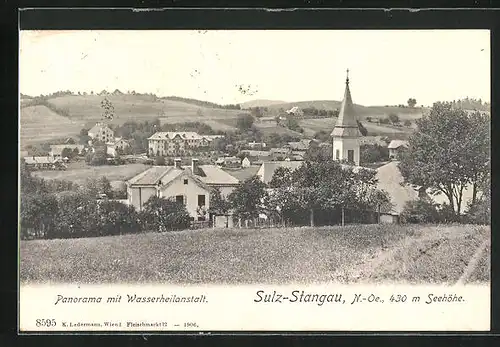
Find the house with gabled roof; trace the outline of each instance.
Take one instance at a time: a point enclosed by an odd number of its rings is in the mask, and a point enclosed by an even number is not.
[[[394,159],[399,159],[401,154],[407,149],[408,149],[408,141],[400,140],[393,140],[389,143],[388,147],[389,153],[389,158]]]
[[[173,166],[154,166],[139,174],[127,181],[127,189],[128,203],[133,206],[138,210],[142,210],[145,204],[150,197],[155,196],[175,199],[176,201],[185,205],[190,215],[196,220],[206,220],[208,216],[207,212],[210,206],[210,192],[216,187],[221,190],[222,195],[227,196],[238,186],[239,182],[236,178],[215,165],[199,165],[198,159],[192,159],[191,166],[183,167],[181,164],[181,159],[176,158]]]
[[[105,124],[101,122],[99,122],[88,131],[88,135],[91,139],[100,141],[101,142],[106,143],[110,141],[114,138],[114,131]]]

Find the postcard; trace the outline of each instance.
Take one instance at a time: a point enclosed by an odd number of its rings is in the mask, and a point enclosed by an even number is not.
[[[22,30],[20,34],[19,181],[19,332],[70,332],[365,331],[488,331],[490,327],[491,218],[490,117],[490,33],[486,30],[68,30],[56,31]]]

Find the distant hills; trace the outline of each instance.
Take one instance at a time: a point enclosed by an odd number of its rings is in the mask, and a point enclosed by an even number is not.
[[[272,100],[261,99],[257,100],[254,100],[242,103],[240,103],[241,108],[243,109],[255,107],[267,107],[274,106],[287,103],[286,101]]]

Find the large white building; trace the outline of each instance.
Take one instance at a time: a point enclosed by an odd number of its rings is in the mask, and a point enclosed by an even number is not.
[[[331,134],[333,138],[333,160],[346,160],[356,165],[360,165],[360,140],[361,134],[357,120],[358,120],[353,104],[349,87],[349,79],[347,75],[346,81],[346,85],[344,97],[341,106],[337,122]]]
[[[208,147],[213,138],[208,138],[195,132],[157,132],[148,138],[148,154],[151,156],[179,156],[192,154],[195,149],[202,147]]]

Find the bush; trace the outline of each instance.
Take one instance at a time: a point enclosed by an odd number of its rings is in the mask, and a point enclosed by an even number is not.
[[[141,229],[139,219],[134,207],[126,205],[120,202],[105,200],[98,203],[98,222],[96,226],[96,236],[121,235],[123,234],[139,232]]]
[[[94,198],[87,194],[69,192],[69,193],[59,196],[58,203],[58,211],[55,220],[55,230],[54,234],[47,238],[74,238],[99,236],[98,225],[97,202]]]
[[[435,223],[440,221],[440,217],[438,209],[436,204],[431,201],[427,199],[417,199],[419,200],[410,201],[406,203],[404,208],[400,216],[401,223],[415,224],[430,223]]]
[[[467,211],[466,217],[468,222],[473,224],[488,225],[491,223],[491,202],[485,199],[473,204],[469,204]]]
[[[144,204],[144,208],[139,215],[139,219],[141,220],[143,229],[161,232],[175,230],[187,229],[190,225],[191,218],[184,205],[185,204],[178,203],[172,199],[161,198],[153,196]]]

